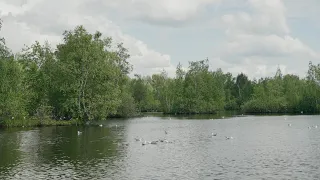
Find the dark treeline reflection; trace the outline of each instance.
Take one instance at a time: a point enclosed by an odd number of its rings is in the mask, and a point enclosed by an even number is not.
[[[16,133],[11,130],[6,133],[1,133],[0,131],[0,158],[1,156],[0,165],[0,172],[3,173],[7,173],[16,165],[20,162],[22,153],[19,150],[19,137]]]
[[[50,162],[56,162],[57,157],[65,157],[65,160],[75,164],[77,164],[82,161],[85,161],[95,159],[102,159],[106,156],[112,156],[116,155],[116,150],[118,146],[116,141],[108,128],[104,128],[98,129],[94,127],[77,128],[77,127],[64,128],[60,127],[54,127],[50,128],[43,128],[38,130],[40,130],[39,134],[41,134],[40,140],[43,144],[39,146],[41,154],[39,154],[45,162],[43,163]],[[78,130],[82,131],[81,135],[76,134]]]
[[[235,77],[230,73],[224,72],[220,69],[213,71],[209,70],[208,60],[189,62],[188,70],[184,70],[181,64],[177,65],[175,77],[169,77],[165,71],[151,76],[143,76],[136,74],[133,78],[129,78],[132,67],[127,61],[130,56],[127,49],[120,43],[115,46],[111,37],[104,38],[100,32],[90,33],[81,25],[72,30],[63,32],[63,41],[55,47],[51,47],[49,42],[42,44],[37,42],[25,48],[20,52],[14,55],[6,46],[3,37],[0,44],[0,124],[9,124],[19,121],[24,123],[36,119],[42,124],[44,119],[67,120],[76,119],[85,121],[96,120],[103,120],[109,117],[128,117],[136,115],[142,112],[162,112],[172,114],[198,114],[215,113],[226,110],[240,110],[247,113],[318,113],[320,108],[318,101],[320,94],[319,90],[320,66],[309,63],[309,69],[306,76],[302,78],[291,74],[283,75],[279,68],[273,77],[250,80],[245,74],[241,73]]]
[[[123,144],[122,139],[117,138],[117,129],[110,127],[98,128],[94,126],[88,127],[82,127],[78,128],[74,126],[62,127],[53,127],[39,128],[31,130],[21,131],[21,129],[8,129],[0,133],[0,173],[0,178],[11,177],[16,174],[28,174],[28,172],[22,172],[21,169],[31,169],[36,172],[29,172],[29,174],[40,172],[45,173],[48,169],[57,173],[78,174],[88,174],[99,165],[99,163],[103,162],[104,166],[115,166],[115,162],[126,156],[125,154],[127,146]],[[72,169],[73,172],[64,172],[62,168],[67,168]],[[78,130],[82,131],[81,135],[76,134]]]

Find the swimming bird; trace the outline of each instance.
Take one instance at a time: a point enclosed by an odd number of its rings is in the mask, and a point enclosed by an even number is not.
[[[145,141],[141,144],[143,145],[147,145],[147,141]]]
[[[215,133],[212,133],[212,136],[217,136],[217,133],[213,134]]]
[[[78,131],[77,132],[79,136],[82,132]]]
[[[233,137],[231,135],[230,137],[226,137],[226,140],[233,139]]]
[[[315,124],[314,128],[318,128],[317,124],[316,126]]]
[[[104,125],[100,124],[99,126],[102,127]]]
[[[118,142],[117,145],[120,146],[129,146],[129,143],[122,142],[124,143]]]
[[[289,124],[287,125],[290,127],[293,125]]]
[[[150,144],[157,144],[158,141],[151,141]]]

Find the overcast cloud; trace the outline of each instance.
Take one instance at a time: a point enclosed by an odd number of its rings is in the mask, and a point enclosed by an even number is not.
[[[164,69],[172,76],[175,72],[176,65],[180,62],[187,68],[188,61],[204,59],[208,56],[213,69],[220,68],[235,75],[241,72],[247,73],[251,77],[272,76],[278,66],[286,73],[292,73],[304,76],[306,72],[309,60],[315,63],[320,63],[319,46],[320,37],[318,33],[320,29],[316,19],[320,13],[320,2],[316,0],[192,0],[97,0],[57,0],[53,1],[45,0],[0,0],[0,16],[3,21],[3,27],[0,35],[6,38],[7,44],[14,52],[18,52],[25,44],[30,45],[36,40],[41,42],[48,40],[53,46],[61,41],[61,36],[64,30],[71,30],[77,25],[84,25],[91,33],[98,29],[106,36],[112,36],[115,41],[124,43],[131,55],[129,61],[134,67],[134,73],[146,75],[159,72]]]

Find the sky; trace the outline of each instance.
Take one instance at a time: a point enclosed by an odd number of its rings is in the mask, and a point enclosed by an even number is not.
[[[314,0],[115,0],[0,0],[0,17],[3,21],[3,26],[0,32],[0,37],[5,37],[7,46],[17,53],[26,45],[30,45],[36,41],[49,41],[53,47],[62,41],[62,35],[65,30],[72,30],[78,25],[83,25],[90,32],[100,31],[104,36],[113,38],[115,42],[123,42],[131,56],[128,60],[133,66],[133,74],[151,75],[165,69],[170,76],[175,76],[176,65],[180,62],[186,70],[190,61],[196,61],[208,58],[212,70],[220,68],[224,71],[234,74],[245,73],[252,79],[274,75],[278,66],[284,74],[288,73],[305,77],[309,60],[316,64],[320,63],[320,26],[317,19],[320,15],[320,0]]]

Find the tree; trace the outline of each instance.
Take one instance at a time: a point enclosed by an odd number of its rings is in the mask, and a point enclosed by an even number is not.
[[[235,94],[235,96],[237,99],[238,106],[240,106],[242,105],[250,99],[253,89],[252,84],[249,80],[247,76],[245,74],[241,73],[236,77],[236,83],[235,83],[237,91],[233,93]]]
[[[8,47],[6,45],[4,37],[0,37],[0,58],[10,58],[8,57],[12,56],[12,54]],[[0,18],[0,30],[1,32],[2,25],[2,21]]]
[[[26,115],[25,106],[27,102],[25,95],[25,88],[23,84],[23,80],[24,76],[21,66],[18,62],[14,60],[14,57],[10,51],[6,46],[4,38],[0,38],[0,122],[2,118],[21,118]],[[0,19],[0,29],[1,31],[2,23]]]
[[[126,58],[124,49],[120,49],[121,53],[109,50],[112,42],[110,38],[102,39],[100,31],[93,34],[88,33],[83,26],[78,26],[72,31],[66,31],[64,34],[64,43],[58,45],[56,54],[58,59],[58,66],[61,70],[58,82],[62,96],[62,104],[60,112],[64,113],[69,112],[84,120],[102,119],[117,113],[117,109],[121,103],[120,98],[120,80],[126,72],[124,71]]]
[[[33,44],[24,48],[21,52],[14,55],[6,46],[4,38],[0,38],[0,125],[4,125],[3,120],[11,119],[5,122],[13,122],[28,115],[33,119],[37,118],[42,120],[46,118],[66,120],[76,118],[86,121],[105,119],[109,117],[129,117],[141,112],[160,111],[164,113],[177,114],[215,113],[225,110],[241,110],[248,113],[277,113],[300,112],[315,113],[320,112],[320,64],[313,64],[309,61],[309,69],[305,78],[290,74],[283,75],[279,67],[274,76],[251,80],[242,72],[235,77],[230,73],[225,73],[219,68],[214,71],[209,69],[209,60],[190,61],[188,70],[184,70],[181,63],[176,66],[176,77],[169,77],[166,71],[143,77],[136,74],[134,78],[130,78],[129,74],[132,68],[128,61],[130,55],[123,43],[114,43],[111,37],[104,38],[101,32],[90,33],[81,25],[72,30],[63,32],[63,42],[53,48],[48,42],[41,44],[37,41]],[[0,20],[0,31],[2,25]]]
[[[54,93],[55,88],[54,83],[54,79],[56,75],[58,75],[56,67],[56,61],[54,53],[48,42],[42,45],[37,41],[29,47],[26,47],[18,56],[17,54],[17,59],[23,67],[24,75],[24,83],[26,87],[28,93],[26,93],[29,102],[26,108],[30,116],[35,116],[42,119],[52,117],[53,114],[54,100],[55,97],[50,96]]]

